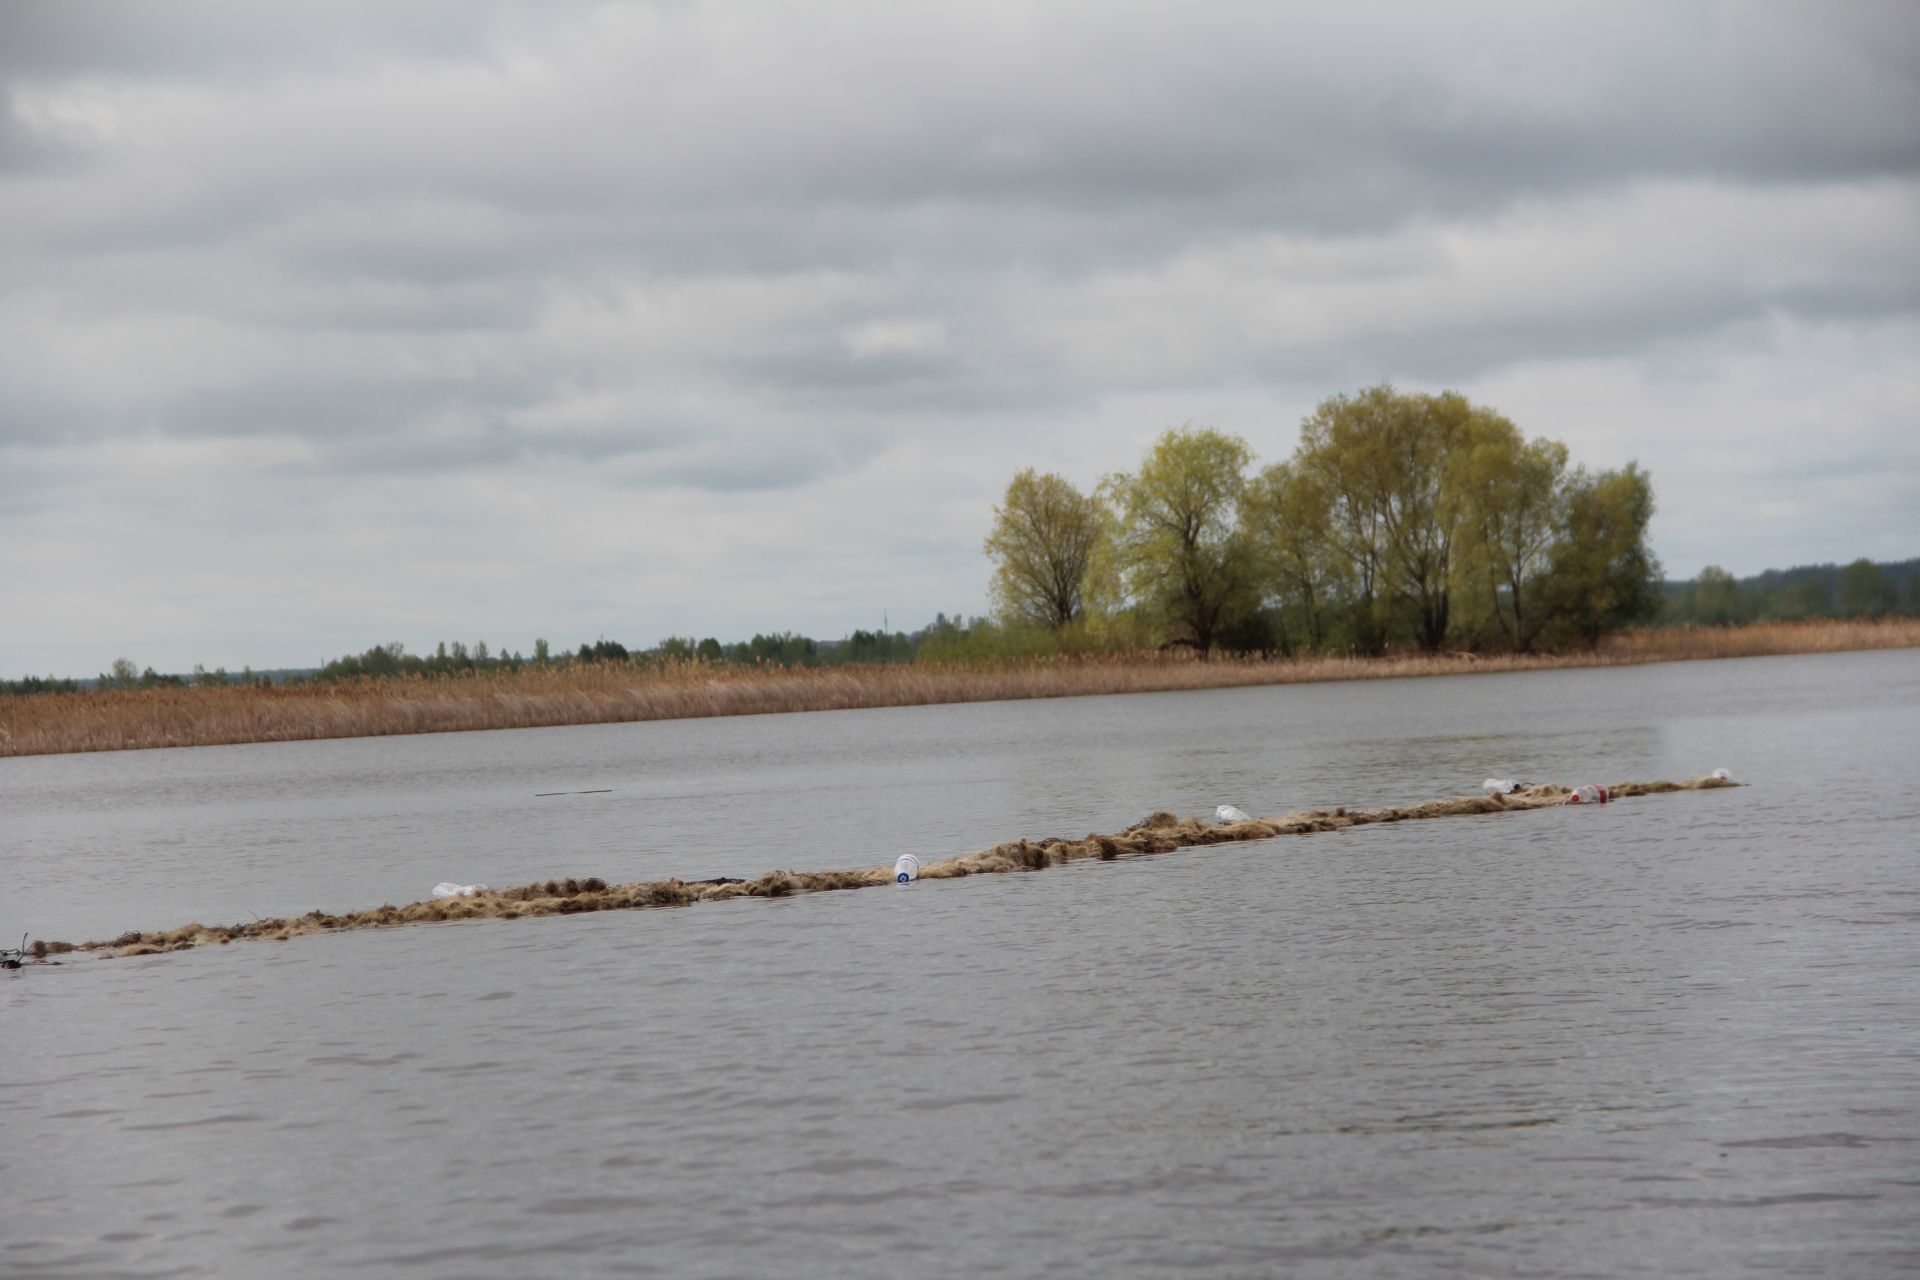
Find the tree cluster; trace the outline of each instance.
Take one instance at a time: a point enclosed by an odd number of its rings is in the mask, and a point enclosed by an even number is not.
[[[1650,478],[1636,465],[1595,473],[1571,464],[1563,443],[1526,437],[1508,419],[1457,394],[1409,394],[1384,385],[1324,401],[1305,421],[1293,456],[1255,471],[1252,448],[1237,435],[1188,426],[1163,432],[1134,471],[1109,474],[1090,495],[1055,475],[1021,471],[997,508],[984,549],[993,563],[993,596],[1002,626],[1068,635],[1107,634],[1197,650],[1383,652],[1391,647],[1532,649],[1597,641],[1606,631],[1655,618],[1660,607],[1660,568],[1646,541],[1654,503]]]
[[[1729,626],[1758,622],[1821,619],[1863,619],[1920,615],[1920,559],[1881,564],[1863,557],[1845,565],[1822,564],[1770,571],[1740,580],[1719,565],[1708,565],[1694,580],[1666,583],[1662,621],[1670,625]]]

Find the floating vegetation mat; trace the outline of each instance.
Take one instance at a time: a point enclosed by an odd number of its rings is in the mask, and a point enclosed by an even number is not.
[[[488,918],[513,918],[674,906],[744,897],[777,897],[893,884],[889,865],[861,869],[813,872],[776,871],[752,880],[685,881],[675,878],[611,886],[599,878],[542,881],[502,890],[335,915],[316,911],[297,917],[256,920],[230,926],[191,925],[163,932],[129,932],[114,938],[77,944],[35,941],[29,950],[36,959],[76,950],[118,956],[149,955],[244,939],[284,940],[305,934]],[[918,878],[932,880],[1040,869],[1072,861],[1169,852],[1181,848],[1334,831],[1374,824],[1533,810],[1565,804],[1571,789],[1549,783],[1502,795],[1469,795],[1382,809],[1317,809],[1224,824],[1160,811],[1115,835],[1090,834],[1082,839],[1019,839],[926,865]],[[1608,787],[1612,799],[1740,785],[1714,776],[1682,782],[1625,782]]]

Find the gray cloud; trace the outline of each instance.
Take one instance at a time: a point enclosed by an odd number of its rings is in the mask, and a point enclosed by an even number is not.
[[[1911,553],[1913,358],[1900,342],[1920,311],[1920,25],[1905,5],[1661,5],[892,7],[68,3],[0,9],[0,530],[9,546],[43,544],[87,520],[206,561],[244,526],[265,557],[344,556],[353,584],[284,606],[309,632],[390,638],[402,618],[443,617],[445,631],[738,634],[789,624],[837,635],[855,601],[886,594],[899,618],[982,603],[979,536],[1004,477],[1033,462],[1090,483],[1172,420],[1211,419],[1279,455],[1316,399],[1376,379],[1471,388],[1599,466],[1641,456],[1663,493],[1657,533],[1681,570],[1702,553],[1747,570],[1767,559]],[[80,539],[49,574],[0,580],[0,614],[70,613],[70,630],[0,635],[0,667],[96,669],[141,640],[138,608],[102,609],[89,592],[140,594],[105,543]],[[562,545],[605,548],[595,571],[633,587],[584,607],[499,549],[489,568],[509,589],[423,588],[451,571],[440,540],[465,548],[505,520],[530,558]],[[1817,476],[1793,466],[1795,421],[1771,407],[1802,392],[1800,427],[1819,401],[1848,405],[1879,468]],[[161,665],[210,660],[229,579],[210,572],[179,583]],[[1695,445],[1761,418],[1776,465],[1739,474],[1735,501]],[[191,477],[226,523],[185,522],[164,488]],[[392,536],[314,548],[305,534],[350,519],[386,525]],[[1619,422],[1663,422],[1643,443],[1580,409],[1603,403]],[[304,651],[228,655],[229,664],[311,661]],[[700,585],[710,574],[753,584],[721,599]],[[375,489],[385,500],[361,510],[339,495]]]
[[[30,0],[6,7],[4,41],[0,43],[0,74],[176,78],[226,75],[255,77],[374,64],[469,57],[486,52],[489,31],[523,7],[500,4],[418,0],[408,5],[340,4],[302,0],[262,7],[242,0],[180,0],[163,7],[117,0]]]

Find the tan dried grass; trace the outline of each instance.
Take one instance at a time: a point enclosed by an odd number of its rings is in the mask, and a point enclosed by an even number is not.
[[[1186,654],[1095,655],[972,664],[934,664],[799,669],[714,666],[695,661],[661,667],[625,664],[587,664],[471,674],[455,678],[403,678],[303,685],[166,688],[0,696],[0,756],[493,729],[1370,679],[1622,665],[1698,659],[1920,647],[1920,618],[1867,622],[1777,623],[1746,627],[1635,631],[1609,637],[1596,651],[1554,655],[1460,654],[1282,659],[1195,658]]]
[[[817,872],[774,871],[752,880],[686,882],[677,878],[610,886],[598,878],[550,880],[467,897],[431,900],[337,915],[314,911],[302,916],[209,927],[197,923],[166,931],[124,933],[113,939],[80,943],[33,943],[36,955],[77,950],[116,956],[150,955],[248,939],[284,940],[307,934],[492,918],[501,919],[686,905],[744,897],[778,897],[880,886],[894,882],[889,865]],[[920,879],[940,880],[1041,869],[1074,861],[1171,852],[1176,849],[1342,830],[1363,825],[1525,811],[1564,804],[1570,788],[1545,783],[1511,795],[1468,795],[1375,810],[1317,809],[1223,825],[1161,811],[1115,835],[1090,834],[1079,840],[1063,838],[1015,839],[923,867]],[[1708,776],[1683,782],[1622,782],[1608,788],[1614,798],[1737,786],[1733,781]]]

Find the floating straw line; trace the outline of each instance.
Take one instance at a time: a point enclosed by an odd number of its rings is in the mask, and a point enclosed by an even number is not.
[[[486,918],[514,918],[684,905],[743,897],[775,897],[894,884],[891,865],[852,870],[809,872],[776,871],[752,880],[683,881],[677,878],[610,886],[599,878],[542,881],[498,891],[336,915],[315,911],[299,916],[212,927],[195,924],[165,932],[128,932],[113,939],[76,944],[34,942],[35,956],[75,951],[99,952],[112,956],[150,955],[242,939],[282,940],[305,934]],[[922,881],[1040,869],[1073,861],[1170,852],[1181,848],[1334,831],[1373,824],[1524,811],[1565,804],[1570,788],[1546,784],[1510,794],[1460,796],[1383,809],[1315,809],[1221,825],[1199,818],[1181,819],[1163,810],[1115,835],[1090,834],[1083,839],[1018,839],[923,866],[918,876]],[[1607,788],[1613,799],[1741,785],[1712,776],[1681,782],[1624,782]]]

